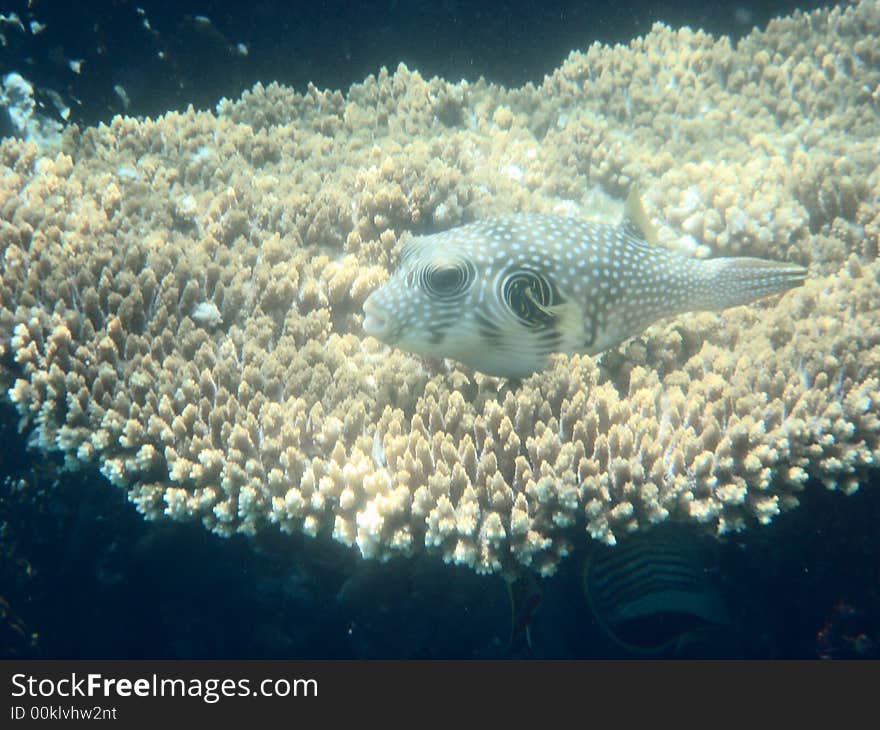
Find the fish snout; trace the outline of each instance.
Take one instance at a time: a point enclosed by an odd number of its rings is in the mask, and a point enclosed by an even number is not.
[[[363,305],[364,318],[363,327],[365,334],[381,339],[389,333],[390,327],[390,319],[387,313],[376,300],[374,294],[370,294],[365,301]]]

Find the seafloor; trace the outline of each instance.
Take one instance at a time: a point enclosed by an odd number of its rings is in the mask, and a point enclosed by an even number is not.
[[[193,582],[184,568],[201,555],[212,605],[230,604],[229,623],[255,616],[254,655],[475,655],[533,646],[532,621],[582,601],[575,576],[586,553],[664,524],[689,525],[695,540],[710,535],[720,551],[749,542],[723,580],[762,565],[761,550],[786,551],[785,528],[812,516],[826,530],[847,494],[864,507],[853,520],[875,512],[876,459],[880,456],[880,264],[876,263],[880,230],[880,3],[866,3],[777,20],[738,43],[660,25],[627,47],[597,45],[571,56],[540,85],[514,89],[423,78],[403,66],[339,93],[259,86],[211,112],[170,113],[156,119],[115,118],[108,126],[66,129],[60,153],[14,139],[0,144],[4,173],[0,182],[0,379],[38,464],[9,456],[2,549],[32,567],[27,550],[52,550],[17,524],[18,505],[33,504],[28,518],[82,543],[100,586],[143,591],[132,562],[150,555],[154,586],[163,563],[177,580]],[[700,255],[756,255],[809,265],[808,284],[778,300],[719,313],[690,315],[656,325],[603,359],[558,356],[546,371],[516,384],[389,349],[362,334],[360,304],[395,264],[399,241],[409,233],[435,231],[500,211],[529,210],[611,219],[631,185],[640,187],[664,244]],[[437,650],[424,615],[392,642],[399,601],[443,622],[466,616],[480,640],[459,636]],[[522,582],[559,572],[571,595],[558,602],[507,593],[501,577]],[[283,632],[261,612],[287,611],[329,627],[338,645],[309,644],[313,630]],[[218,637],[216,646],[166,644],[162,651],[188,656],[252,651]],[[254,573],[225,594],[217,559]],[[65,607],[89,612],[87,583],[69,586]],[[542,655],[579,655],[560,629]],[[180,607],[158,604],[184,622],[200,622],[198,606]],[[358,645],[356,626],[383,621],[389,626]],[[157,524],[139,525],[120,495]],[[202,528],[235,539],[221,548]],[[462,591],[446,591],[446,572],[461,581]],[[352,623],[339,637],[339,605]],[[130,654],[150,653],[134,636]],[[562,625],[580,626],[574,608]],[[104,533],[103,549],[84,537]],[[28,585],[29,568],[10,585]]]

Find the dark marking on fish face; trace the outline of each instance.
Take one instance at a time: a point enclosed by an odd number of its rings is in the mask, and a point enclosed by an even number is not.
[[[595,316],[584,316],[584,331],[585,335],[584,340],[584,347],[588,348],[592,347],[596,340],[598,327],[596,321]]]
[[[607,312],[599,312],[595,317],[593,321],[594,331],[594,340],[598,338],[599,334],[607,330],[609,326],[609,317]]]
[[[609,304],[596,301],[592,298],[588,300],[585,308],[582,313],[583,330],[584,332],[583,347],[589,349],[596,343],[600,333],[606,328],[609,316]]]
[[[478,310],[473,314],[480,336],[489,344],[493,346],[499,345],[503,339],[504,334],[496,322],[492,321]]]
[[[563,340],[563,334],[555,325],[555,323],[551,323],[548,327],[542,329],[538,335],[539,340],[546,350],[548,354],[557,350],[561,347]]]
[[[445,328],[428,328],[428,342],[432,345],[440,345],[444,341],[446,337],[446,333]]]

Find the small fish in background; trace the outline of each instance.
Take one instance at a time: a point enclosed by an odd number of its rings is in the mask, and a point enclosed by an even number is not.
[[[194,16],[185,16],[181,24],[180,30],[190,32],[193,39],[205,46],[205,51],[209,48],[227,53],[231,55],[247,56],[249,52],[246,44],[242,42],[234,43],[218,28],[210,18],[204,15],[196,15]]]
[[[746,257],[699,259],[656,246],[656,233],[648,219],[635,189],[628,197],[623,221],[618,226],[543,214],[515,214],[476,222],[436,234],[411,238],[402,248],[398,270],[364,301],[364,332],[400,349],[429,357],[452,358],[476,370],[500,377],[521,378],[543,369],[552,353],[596,355],[639,333],[663,317],[699,310],[724,310],[802,285],[807,273],[801,265]]]
[[[654,657],[711,654],[714,648],[730,639],[731,622],[721,594],[710,578],[712,571],[712,546],[681,525],[666,525],[628,537],[613,547],[594,545],[586,557],[582,573],[582,588],[593,619],[612,643],[629,655]]]
[[[122,104],[124,109],[127,111],[131,104],[130,98],[127,91],[124,86],[120,84],[116,84],[113,88],[114,92],[117,96]]]

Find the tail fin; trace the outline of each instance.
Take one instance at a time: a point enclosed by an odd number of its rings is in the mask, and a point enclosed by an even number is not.
[[[692,309],[718,310],[746,304],[767,296],[784,292],[803,284],[807,275],[807,269],[797,264],[745,257],[711,259],[701,261],[694,281]]]

